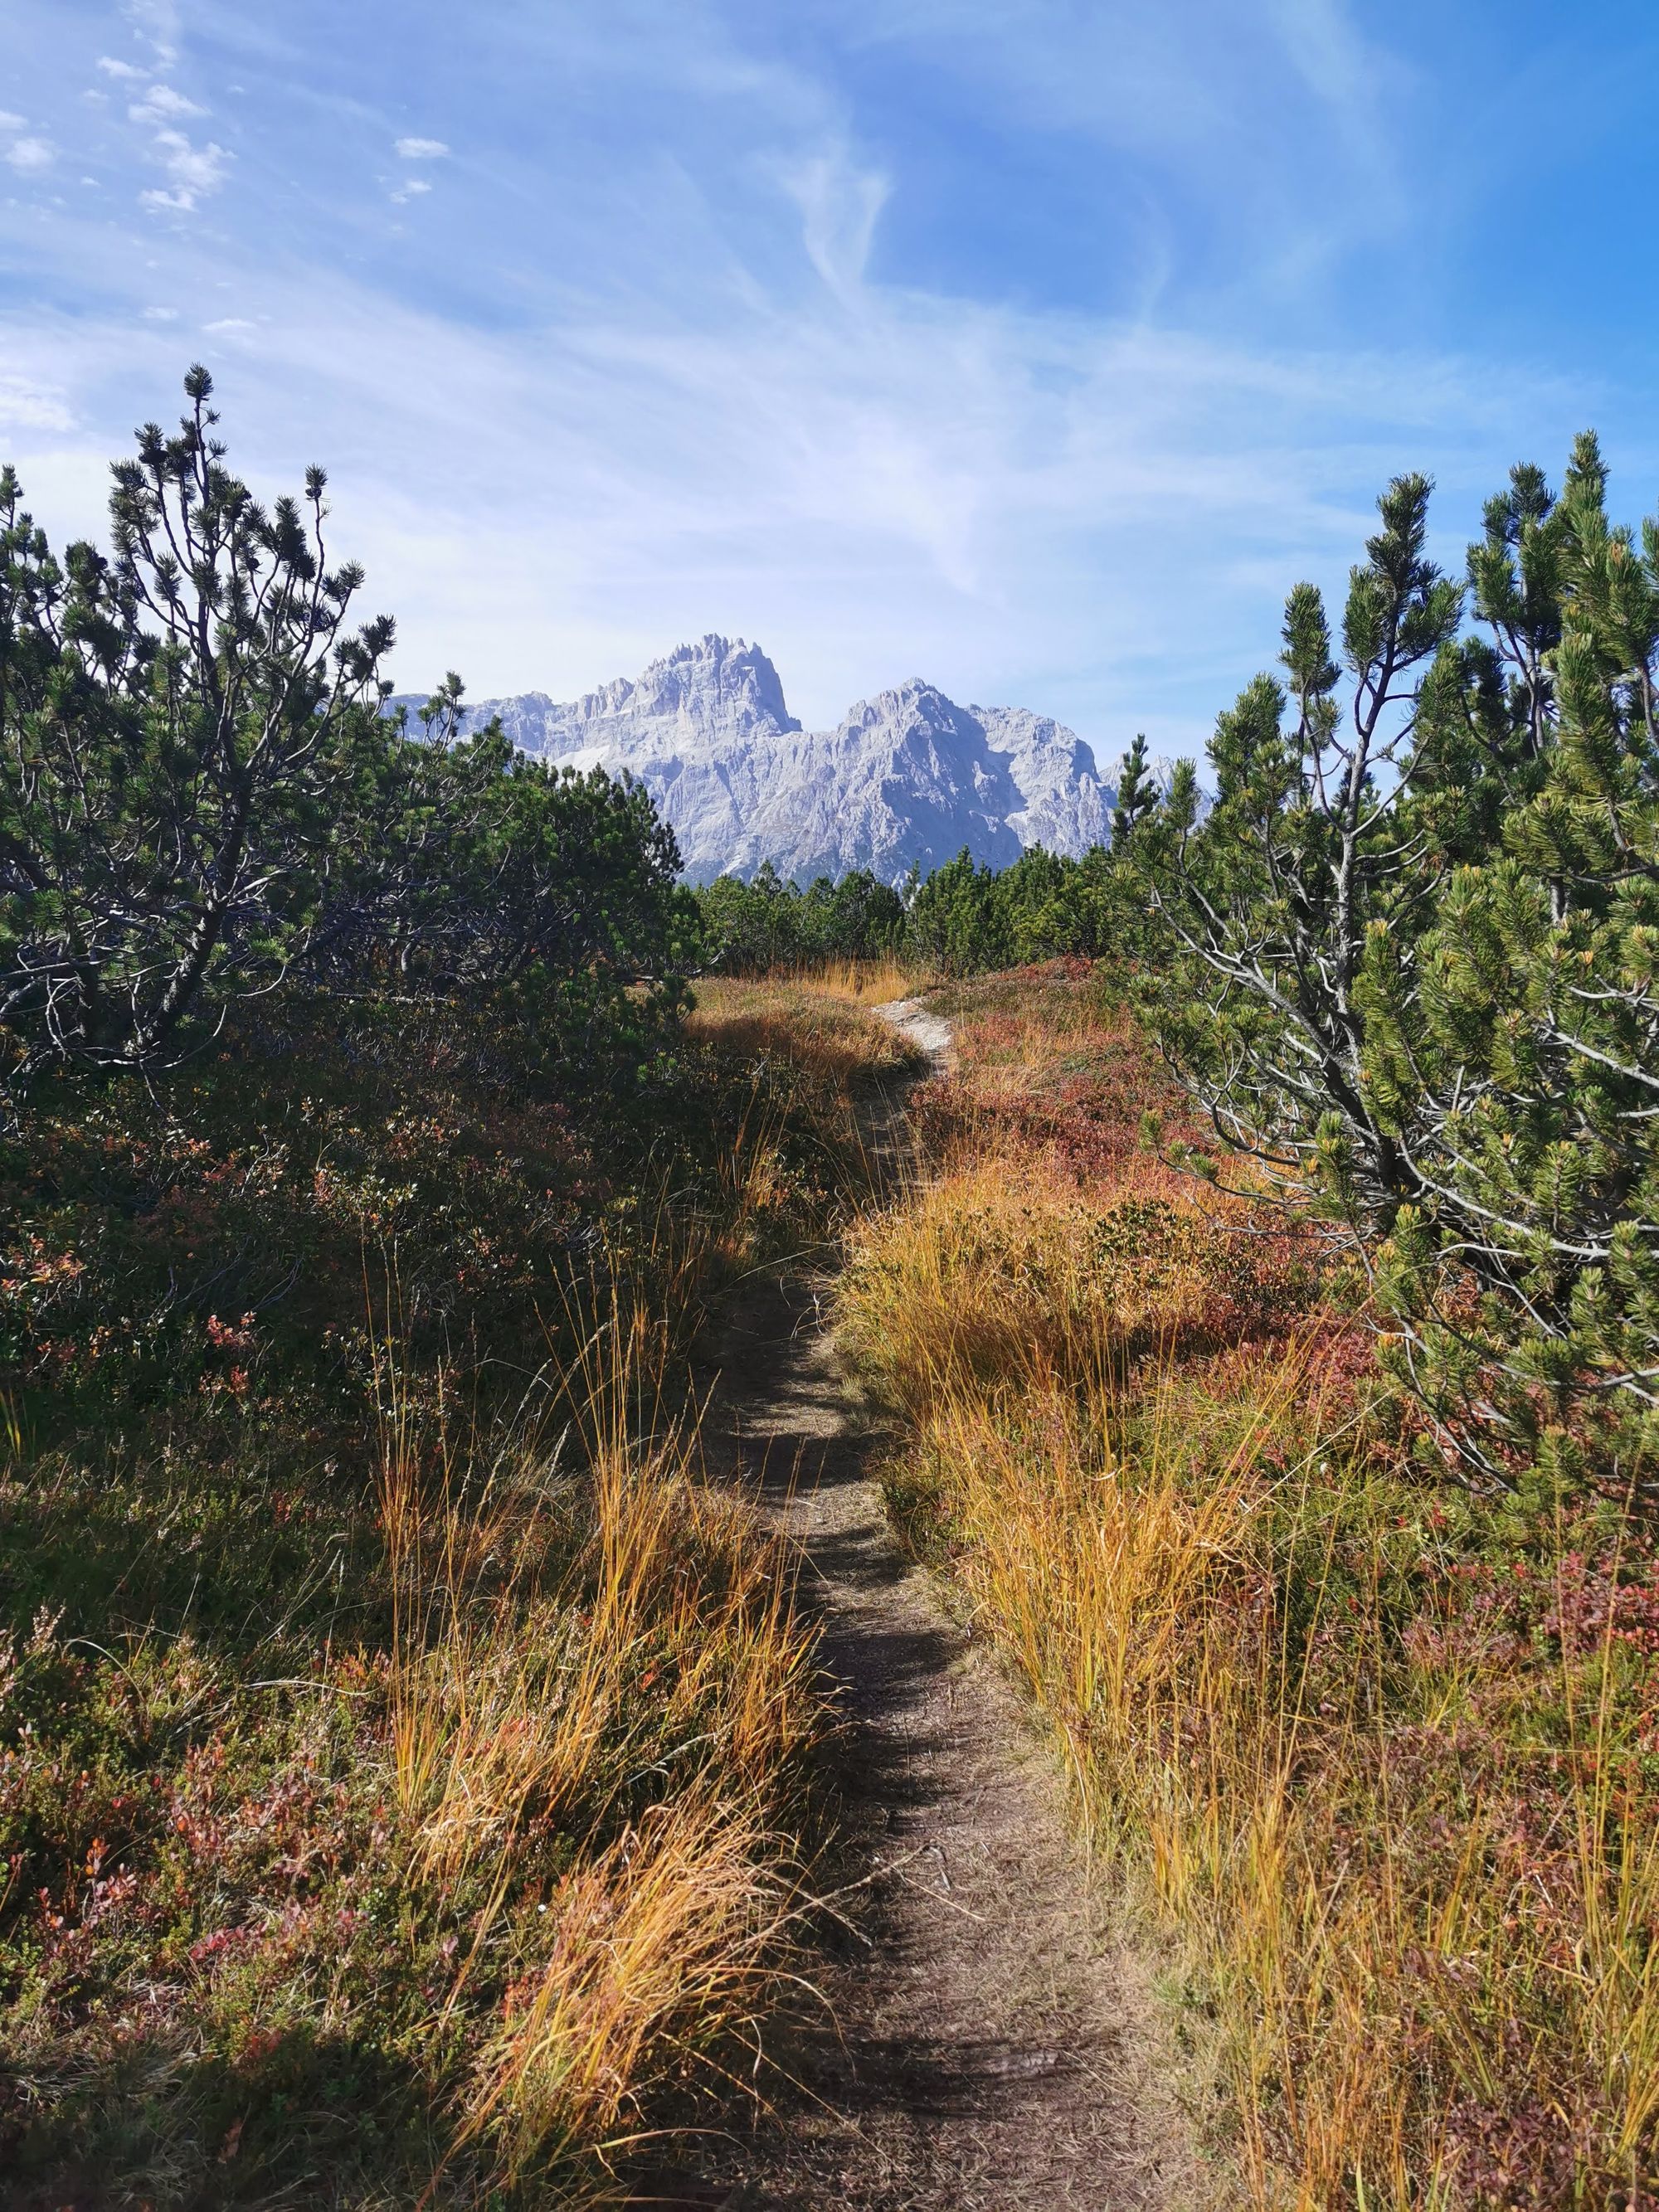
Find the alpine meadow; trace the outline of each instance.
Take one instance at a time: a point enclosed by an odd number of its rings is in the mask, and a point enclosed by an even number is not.
[[[1648,267],[1659,28],[1618,2],[1408,4],[812,0],[275,9],[213,0],[4,0],[0,182],[0,2212],[1659,2212],[1659,544]]]

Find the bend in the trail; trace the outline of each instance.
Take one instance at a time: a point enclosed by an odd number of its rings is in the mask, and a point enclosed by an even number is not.
[[[785,1267],[752,1279],[729,1311],[707,1433],[710,1462],[757,1486],[767,1512],[801,1553],[804,1595],[820,1616],[823,1657],[847,1717],[835,1774],[843,1829],[836,1875],[848,1887],[847,1927],[828,1939],[814,1977],[828,2008],[801,2026],[782,2060],[791,2082],[711,2190],[678,2199],[756,2212],[1054,2212],[1178,2206],[1198,2195],[1188,2136],[1153,2054],[1145,1972],[1113,1942],[1068,1826],[1054,1764],[993,1659],[953,1622],[930,1575],[903,1555],[866,1462],[868,1445],[819,1309],[828,1282]],[[949,1026],[915,1000],[875,1010],[918,1042],[939,1067],[950,1049]],[[869,1135],[891,1155],[903,1145],[903,1089],[874,1102]]]
[[[935,1073],[946,1073],[952,1061],[954,1048],[950,1021],[930,1010],[921,998],[908,998],[877,1006],[870,1010],[903,1035],[926,1054]]]

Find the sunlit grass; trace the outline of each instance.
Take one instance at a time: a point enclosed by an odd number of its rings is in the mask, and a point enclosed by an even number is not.
[[[803,990],[855,1004],[874,1006],[904,999],[925,988],[931,979],[924,969],[893,959],[836,959],[790,971],[789,980]]]
[[[914,1540],[947,1561],[975,1624],[1001,1649],[1052,1729],[1088,1830],[1183,1960],[1183,2032],[1208,2049],[1220,2092],[1218,2148],[1261,2206],[1398,2208],[1649,2203],[1659,2142],[1659,1835],[1652,1780],[1659,1585],[1650,1536],[1594,1515],[1527,1528],[1402,1471],[1390,1407],[1352,1322],[1323,1305],[1307,1266],[1192,1180],[1172,1177],[1111,1122],[1114,1099],[1145,1100],[1145,1073],[1099,1054],[1074,1111],[1096,1133],[1069,1142],[1063,1115],[1022,1112],[1021,1084],[1053,1099],[1092,1050],[1075,1001],[1042,1051],[1040,1017],[1008,1008],[994,986],[981,1036],[971,992],[960,994],[962,1081],[986,1115],[961,1126],[936,1176],[854,1231],[841,1307],[843,1342],[906,1423],[888,1481]]]
[[[506,1084],[514,1037],[467,1034],[489,1077],[480,1097],[453,1084],[442,1054],[273,1063],[243,1095],[221,1083],[210,1134],[150,1134],[144,1103],[60,1144],[74,1215],[40,1214],[41,1344],[29,1421],[12,1420],[0,1491],[0,1943],[6,2066],[0,2076],[0,2162],[47,2203],[76,2201],[85,2172],[116,2202],[489,2205],[617,2201],[635,2154],[672,2163],[674,2130],[715,2125],[755,2071],[762,2024],[795,1965],[789,1935],[816,1817],[807,1770],[823,1720],[787,1557],[702,1464],[700,1394],[687,1360],[711,1296],[758,1255],[823,1238],[858,1200],[856,1090],[896,1052],[889,1030],[849,1005],[797,993],[755,1032],[693,1038],[662,1128],[619,1187],[561,1145],[559,1113]],[[222,1323],[164,1398],[105,1382],[137,1286],[224,1265],[223,1249],[268,1283],[298,1282],[276,1361],[265,1316]],[[292,1160],[264,1131],[315,1122],[323,1075],[362,1091]],[[103,1184],[128,1152],[166,1195],[161,1209],[111,1209]],[[89,1380],[64,1412],[48,1394],[72,1324]]]
[[[752,1063],[771,1059],[795,1069],[812,1082],[842,1092],[876,1074],[898,1073],[920,1064],[915,1048],[893,1028],[868,1012],[867,1007],[905,994],[902,978],[894,970],[867,994],[793,977],[702,979],[696,987],[696,1006],[686,1022],[689,1035]]]
[[[402,1421],[391,1421],[380,1493],[396,1601],[388,1692],[390,1751],[407,1881],[451,1923],[455,1941],[439,2021],[471,2024],[453,2152],[513,2188],[554,2166],[594,2182],[648,2123],[653,2096],[726,2079],[744,2044],[752,2062],[759,2022],[786,1967],[800,1847],[795,1790],[819,1721],[810,1638],[793,1605],[788,1559],[739,1498],[698,1480],[696,1417],[641,1438],[631,1414],[661,1395],[648,1369],[665,1345],[658,1316],[611,1307],[552,1402],[562,1447],[550,1456],[526,1439],[483,1470],[444,1449],[422,1453]],[[583,1844],[562,1866],[547,1859],[546,1837],[562,1832]]]

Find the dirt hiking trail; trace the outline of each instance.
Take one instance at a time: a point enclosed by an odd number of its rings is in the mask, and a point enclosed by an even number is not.
[[[932,1576],[903,1556],[866,1462],[872,1446],[829,1338],[820,1305],[830,1282],[782,1267],[752,1278],[731,1305],[716,1352],[720,1376],[706,1429],[709,1462],[757,1486],[767,1511],[802,1555],[802,1594],[820,1616],[825,1667],[838,1686],[846,1725],[834,1755],[842,1843],[830,1879],[846,1884],[846,1929],[832,1931],[810,1970],[822,1998],[779,2056],[791,2082],[710,2186],[678,2200],[744,2212],[1054,2212],[1179,2206],[1200,2201],[1196,2170],[1175,2100],[1158,2078],[1144,1967],[1114,1948],[1070,1832],[1054,1764],[994,1662],[952,1621]],[[866,1130],[878,1162],[896,1165],[909,1142],[904,1083],[872,1101]],[[950,1051],[949,1025],[913,1000],[877,1009],[942,1066]]]

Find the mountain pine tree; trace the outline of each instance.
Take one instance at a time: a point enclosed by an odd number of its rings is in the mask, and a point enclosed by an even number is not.
[[[1653,696],[1659,633],[1659,527],[1634,537],[1607,524],[1600,451],[1580,439],[1559,501],[1536,468],[1516,468],[1468,556],[1473,634],[1461,634],[1461,592],[1425,556],[1427,483],[1401,478],[1381,501],[1382,527],[1352,573],[1339,646],[1313,586],[1298,586],[1286,606],[1281,679],[1260,676],[1218,723],[1212,752],[1218,796],[1206,820],[1173,795],[1137,840],[1172,958],[1147,993],[1166,1048],[1226,1142],[1251,1156],[1258,1182],[1336,1215],[1369,1259],[1394,1362],[1472,1480],[1504,1484],[1584,1477],[1649,1483],[1659,1432],[1659,758]]]
[[[1120,763],[1118,789],[1112,819],[1112,843],[1120,848],[1128,842],[1136,826],[1156,805],[1159,795],[1156,783],[1147,771],[1146,738],[1138,732]]]
[[[323,471],[308,471],[303,496],[263,507],[223,465],[207,371],[196,367],[185,380],[189,407],[174,437],[151,423],[139,433],[137,457],[114,465],[111,556],[76,543],[59,564],[26,511],[15,473],[0,472],[0,1025],[17,1041],[19,1073],[56,1060],[93,1069],[146,1071],[176,1056],[192,1024],[210,1024],[227,1000],[278,978],[307,926],[342,727],[378,697],[377,669],[393,637],[390,619],[347,627],[362,571],[327,565]]]

